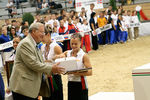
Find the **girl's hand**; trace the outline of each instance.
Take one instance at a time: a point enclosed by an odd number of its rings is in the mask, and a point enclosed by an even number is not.
[[[58,58],[65,58],[65,55],[63,54],[59,54],[61,55],[57,55],[55,56],[56,60]]]

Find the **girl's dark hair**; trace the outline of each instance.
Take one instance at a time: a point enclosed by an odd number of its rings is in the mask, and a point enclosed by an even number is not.
[[[78,38],[81,42],[82,36],[78,33],[74,33],[71,35],[71,39],[73,39]]]
[[[9,34],[12,40],[13,38],[13,36],[11,30],[14,29],[15,31],[15,36],[17,36],[16,33],[16,29],[13,25],[10,29],[10,34]]]
[[[93,17],[97,14],[94,12],[91,13],[91,18],[95,18]]]
[[[26,29],[30,29],[29,28],[28,26],[22,26],[21,32],[22,32]]]

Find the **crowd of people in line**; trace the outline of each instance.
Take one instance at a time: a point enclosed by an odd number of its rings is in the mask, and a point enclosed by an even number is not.
[[[32,33],[31,26],[37,23],[41,23],[45,26],[45,31],[39,30],[44,34],[42,42],[38,43],[37,47],[41,50],[43,57],[45,61],[50,60],[53,62],[57,57],[68,57],[72,56],[76,57],[81,60],[78,64],[82,69],[83,65],[88,68],[92,66],[91,65],[89,59],[85,53],[89,53],[92,49],[98,51],[99,45],[103,45],[110,44],[110,45],[118,43],[124,43],[127,41],[131,41],[139,37],[139,27],[133,27],[134,33],[134,37],[132,33],[132,28],[130,27],[130,23],[138,23],[140,22],[137,16],[136,11],[124,10],[121,6],[116,10],[112,10],[111,5],[107,10],[96,13],[94,9],[95,5],[91,3],[90,9],[86,11],[85,8],[82,8],[80,13],[78,13],[73,10],[67,12],[61,9],[60,14],[56,13],[51,13],[43,17],[42,18],[39,14],[35,16],[35,20],[34,20],[33,24],[29,25],[27,21],[23,22],[16,20],[12,20],[10,24],[9,19],[5,19],[5,23],[2,28],[0,39],[0,44],[7,43],[5,42],[13,41],[13,48],[9,48],[2,51],[2,55],[5,66],[5,61],[11,60],[15,60],[16,51],[17,45]],[[92,75],[92,70],[82,73],[75,73],[69,74],[68,81],[69,81],[68,86],[68,100],[88,100],[88,89],[86,79],[87,78],[83,76],[88,76]],[[51,98],[45,98],[45,100],[63,100],[63,90],[61,76],[59,75],[52,75],[48,77],[51,91]],[[70,40],[55,41],[55,37],[61,35],[67,35],[69,34],[73,34]],[[96,29],[103,27],[108,24],[112,24],[112,28],[101,33],[96,33]],[[0,92],[1,97],[5,92]],[[85,46],[85,51],[82,50],[83,46]],[[2,82],[1,75],[0,77],[0,82]],[[5,88],[1,84],[2,87]]]

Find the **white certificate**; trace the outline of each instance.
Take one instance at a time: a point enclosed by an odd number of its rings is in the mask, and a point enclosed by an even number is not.
[[[65,58],[60,58],[55,60],[56,63],[59,62],[61,63],[57,66],[64,67],[65,68],[65,72],[76,70],[78,69],[77,62],[76,58],[74,57],[69,57]]]

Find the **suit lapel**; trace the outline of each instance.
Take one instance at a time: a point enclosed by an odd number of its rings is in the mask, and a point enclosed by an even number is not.
[[[34,49],[41,63],[42,62],[43,62],[42,54],[40,49],[37,48],[34,44],[34,42],[30,34],[28,36],[32,45],[33,48],[34,46]]]
[[[43,61],[41,50],[37,50],[37,53],[39,58],[42,63]]]

